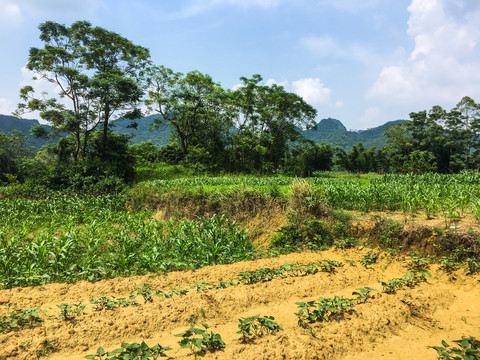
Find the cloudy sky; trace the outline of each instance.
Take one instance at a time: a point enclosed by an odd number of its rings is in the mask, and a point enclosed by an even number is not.
[[[480,103],[480,0],[134,0],[0,0],[0,114],[8,114],[16,108],[19,89],[34,76],[24,69],[30,46],[40,47],[38,24],[50,20],[69,25],[76,20],[84,20],[118,33],[137,44],[150,49],[153,62],[183,72],[194,70],[209,74],[226,88],[235,88],[240,77],[261,74],[266,83],[277,83],[300,95],[318,110],[318,119],[332,117],[339,119],[350,129],[364,129],[397,119],[407,119],[410,112],[430,109],[434,104],[450,109],[466,94]]]

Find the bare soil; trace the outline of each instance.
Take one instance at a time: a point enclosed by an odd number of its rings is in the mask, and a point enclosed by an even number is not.
[[[122,342],[145,342],[151,346],[158,343],[173,348],[166,354],[175,359],[194,359],[189,349],[180,349],[176,334],[186,331],[193,322],[209,324],[214,332],[220,334],[227,345],[223,351],[204,354],[203,359],[420,359],[436,359],[436,352],[428,346],[440,345],[443,339],[450,343],[464,336],[480,337],[480,284],[478,275],[465,276],[463,268],[450,275],[436,265],[430,265],[431,278],[413,288],[405,288],[394,294],[384,294],[379,282],[403,276],[408,269],[409,258],[382,253],[379,262],[364,268],[358,261],[371,249],[356,249],[297,253],[267,259],[207,267],[199,270],[104,280],[95,283],[53,284],[28,288],[17,288],[0,291],[0,314],[8,312],[7,304],[15,303],[18,309],[39,308],[56,317],[59,313],[58,303],[88,303],[84,314],[68,321],[56,319],[47,320],[47,315],[41,315],[46,321],[34,328],[0,334],[0,359],[82,359],[89,354],[94,354],[99,345],[108,351],[118,348]],[[126,297],[139,286],[147,284],[153,289],[162,291],[185,288],[204,280],[212,284],[232,280],[242,271],[278,267],[286,263],[299,262],[305,264],[321,260],[335,260],[345,263],[333,274],[323,272],[303,277],[292,277],[251,285],[241,285],[202,292],[191,291],[186,294],[163,298],[155,296],[153,302],[146,303],[138,296],[139,305],[99,311],[95,311],[89,301],[93,296]],[[340,318],[316,325],[309,331],[299,327],[294,313],[298,311],[297,302],[338,295],[349,297],[356,288],[367,286],[377,289],[376,297],[356,306],[353,311]],[[257,314],[272,316],[285,329],[274,335],[269,335],[245,344],[240,341],[237,327],[239,318],[252,316]],[[356,260],[353,265],[344,260]]]

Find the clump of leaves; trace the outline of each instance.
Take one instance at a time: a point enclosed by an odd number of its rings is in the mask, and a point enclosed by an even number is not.
[[[480,270],[480,264],[478,260],[474,258],[468,258],[466,259],[467,267],[464,274],[469,275],[471,275],[479,272]]]
[[[441,265],[441,269],[442,269],[448,273],[451,273],[459,268],[459,266],[458,262],[457,262],[451,258],[444,256],[443,256],[440,261]]]
[[[410,258],[410,262],[408,265],[410,269],[417,270],[427,270],[429,267],[429,261],[425,258],[424,258],[420,256],[414,255]]]
[[[201,323],[204,329],[196,328],[193,326],[188,329],[183,333],[178,334],[174,335],[183,339],[178,342],[181,348],[185,348],[190,349],[196,359],[198,354],[206,353],[207,351],[212,352],[223,349],[225,345],[220,335],[212,332],[208,333],[205,331],[211,327],[205,323]]]
[[[344,298],[336,295],[334,298],[325,298],[321,297],[318,301],[300,302],[295,303],[301,308],[296,314],[298,318],[298,323],[300,327],[307,328],[311,323],[327,321],[327,322],[347,311],[354,306],[355,302],[353,299]]]
[[[172,349],[168,347],[162,347],[161,345],[157,344],[151,347],[149,347],[144,341],[140,344],[136,343],[131,343],[131,344],[123,342],[119,348],[110,352],[106,352],[102,347],[97,348],[97,353],[93,355],[87,355],[84,359],[95,360],[137,360],[139,359],[144,360],[148,360],[152,359],[155,360],[161,357],[168,357],[164,352]]]
[[[354,248],[356,245],[357,247],[358,242],[356,239],[350,238],[341,238],[334,241],[334,244],[337,249],[347,249]]]
[[[40,309],[29,308],[27,309],[17,309],[13,311],[3,315],[0,318],[0,333],[7,333],[18,329],[34,327],[44,321],[39,317]]]
[[[238,326],[240,330],[236,332],[242,335],[240,340],[244,343],[251,341],[256,337],[261,337],[268,334],[275,334],[283,329],[275,320],[274,316],[268,316],[260,317],[260,315],[255,315],[255,316],[244,318],[239,319],[238,318],[239,322]]]
[[[405,286],[413,287],[419,283],[427,280],[427,276],[431,278],[431,274],[426,270],[410,270],[401,278],[395,278],[391,279],[386,282],[380,281],[380,285],[381,284],[385,293],[390,294],[394,294],[399,289]]]
[[[476,360],[480,359],[480,341],[473,337],[463,337],[463,335],[461,340],[455,340],[454,342],[458,344],[460,347],[450,346],[446,341],[442,340],[442,346],[432,346],[432,348],[436,350],[438,355],[439,355],[438,359],[447,360]]]
[[[149,285],[143,285],[145,286],[137,287],[136,290],[136,295],[134,296],[137,296],[141,295],[146,303],[149,302],[153,302],[153,298],[154,292]],[[131,298],[133,295],[133,293],[131,293],[130,296]]]
[[[372,291],[376,291],[378,290],[368,287],[365,287],[361,288],[357,288],[356,291],[352,292],[352,295],[356,295],[357,297],[355,300],[357,304],[364,303],[368,300],[374,298],[374,295],[371,294]]]
[[[57,319],[61,319],[66,321],[69,320],[73,320],[76,316],[83,315],[86,305],[81,302],[77,303],[70,304],[66,303],[63,303],[59,305],[55,305],[60,309],[60,314],[57,318]]]
[[[361,259],[360,260],[361,265],[365,267],[366,267],[375,263],[376,263],[379,257],[379,254],[372,251],[370,251]]]
[[[106,296],[92,298],[90,301],[91,304],[94,304],[94,311],[108,310],[112,310],[118,307],[125,307],[135,305],[139,305],[135,298],[137,297],[131,293],[129,299],[123,298],[110,298]]]

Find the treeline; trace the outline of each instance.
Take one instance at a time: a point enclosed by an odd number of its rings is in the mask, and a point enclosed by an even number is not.
[[[439,106],[434,106],[430,111],[411,112],[409,121],[390,126],[386,130],[387,144],[383,149],[364,148],[362,144],[356,144],[348,154],[341,150],[338,155],[338,163],[347,170],[355,172],[410,173],[418,174],[427,172],[450,173],[456,173],[466,170],[478,170],[480,166],[480,105],[469,97],[464,97],[454,108],[448,111]]]
[[[300,130],[315,127],[316,110],[300,97],[275,84],[270,86],[263,84],[261,75],[242,77],[236,90],[225,89],[208,75],[195,71],[184,74],[153,64],[150,59],[149,50],[133,43],[117,34],[83,21],[76,22],[69,27],[49,21],[39,26],[43,48],[30,48],[27,68],[35,73],[37,81],[47,81],[55,85],[60,92],[50,97],[44,93],[37,94],[33,86],[26,86],[20,90],[21,101],[16,112],[18,116],[37,110],[54,131],[47,134],[44,127],[37,126],[32,131],[36,136],[49,137],[67,134],[55,144],[45,148],[27,166],[21,154],[9,151],[12,146],[19,146],[23,140],[16,134],[4,138],[1,145],[8,160],[2,168],[1,182],[14,178],[21,181],[33,178],[54,187],[76,186],[113,177],[127,182],[135,179],[135,161],[157,160],[194,167],[196,171],[257,173],[274,173],[285,169],[307,175],[315,170],[329,170],[333,150],[327,145],[320,146],[303,141]],[[140,108],[159,115],[152,125],[153,129],[165,122],[169,125],[173,135],[171,144],[152,157],[152,150],[150,146],[130,147],[128,137],[111,133],[112,120],[119,118],[136,119],[142,115]]]
[[[304,139],[299,131],[315,127],[316,110],[297,95],[276,84],[269,86],[262,83],[262,76],[242,77],[235,90],[225,89],[208,75],[195,71],[184,74],[151,63],[149,50],[133,43],[117,34],[83,21],[67,26],[49,21],[39,26],[43,48],[30,48],[27,68],[36,74],[35,80],[53,83],[60,91],[51,97],[44,93],[37,94],[33,86],[27,86],[20,90],[21,101],[16,112],[18,116],[35,110],[54,130],[49,134],[40,125],[31,130],[36,136],[52,138],[61,134],[65,135],[56,143],[44,148],[35,155],[25,147],[25,139],[20,133],[0,134],[0,183],[32,181],[53,188],[69,187],[87,188],[93,185],[110,188],[139,178],[136,166],[153,167],[159,162],[186,167],[196,172],[256,173],[261,174],[281,172],[299,176],[310,176],[315,171],[337,168],[355,172],[458,172],[465,169],[475,169],[480,166],[479,105],[469,98],[464,98],[452,111],[446,111],[437,106],[428,112],[411,113],[411,121],[389,127],[387,134],[388,145],[383,149],[366,148],[361,144],[355,145],[349,153],[325,144],[317,145]],[[114,134],[111,130],[113,120],[118,118],[135,119],[140,117],[144,108],[158,116],[152,124],[152,129],[167,123],[173,133],[170,145],[158,149],[150,143],[131,146],[127,136]]]

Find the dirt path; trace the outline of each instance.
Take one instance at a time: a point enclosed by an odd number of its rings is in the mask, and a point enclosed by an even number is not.
[[[479,276],[465,276],[462,269],[450,276],[435,265],[430,266],[431,278],[413,288],[405,288],[394,294],[384,294],[378,281],[401,277],[408,269],[408,259],[392,257],[384,252],[378,262],[365,268],[358,263],[368,250],[363,248],[342,251],[333,250],[317,253],[300,253],[248,262],[208,267],[195,271],[154,274],[140,277],[120,278],[92,283],[54,284],[30,288],[18,288],[0,291],[0,310],[3,314],[10,311],[5,304],[14,303],[18,309],[37,308],[48,311],[49,316],[58,316],[59,310],[56,304],[86,302],[85,314],[68,321],[57,319],[45,320],[39,327],[0,334],[0,359],[34,359],[38,356],[47,359],[83,359],[85,355],[94,354],[99,345],[108,351],[118,348],[122,342],[145,342],[151,346],[157,343],[173,348],[166,353],[174,359],[194,359],[187,349],[179,349],[177,334],[185,331],[193,322],[209,324],[214,332],[221,335],[226,344],[224,351],[204,355],[205,359],[409,359],[436,360],[436,352],[427,346],[440,345],[442,339],[450,343],[462,336],[480,337],[480,289]],[[241,271],[265,268],[277,268],[286,263],[299,262],[305,264],[323,260],[336,260],[345,264],[333,273],[320,272],[302,277],[290,277],[249,285],[244,284],[200,292],[193,290],[184,295],[175,295],[169,298],[153,297],[153,302],[144,303],[141,296],[137,297],[140,306],[119,307],[113,310],[95,311],[89,300],[95,296],[126,297],[139,286],[147,284],[153,289],[163,291],[186,288],[203,281],[213,284],[234,279]],[[296,302],[336,296],[352,297],[352,291],[365,285],[380,290],[376,297],[356,306],[342,318],[316,325],[309,331],[299,327],[294,313],[299,309]],[[276,334],[255,339],[253,343],[243,344],[239,339],[237,319],[258,314],[272,316],[285,329]],[[349,264],[346,260],[356,260],[354,265]]]

